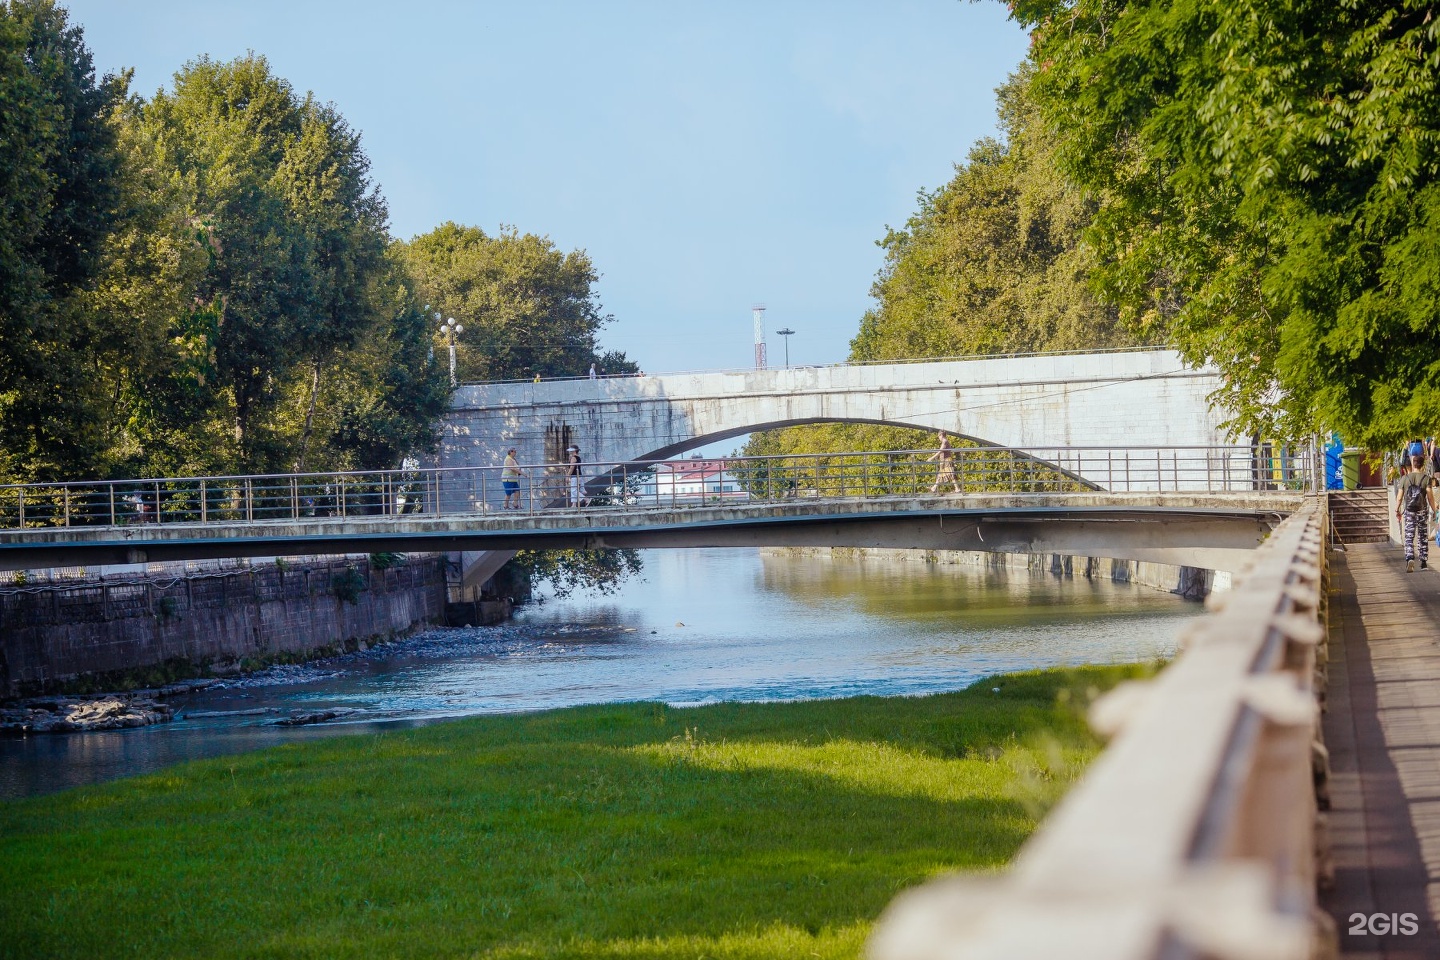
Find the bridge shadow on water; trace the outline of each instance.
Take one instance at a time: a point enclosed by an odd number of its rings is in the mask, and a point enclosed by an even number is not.
[[[377,736],[342,738],[187,764],[153,775],[0,806],[0,954],[31,957],[132,954],[267,957],[854,957],[874,919],[897,891],[945,870],[993,870],[1007,861],[1095,750],[1077,709],[1097,691],[1139,668],[1084,668],[986,681],[960,693],[918,698],[875,698],[676,709],[648,703],[575,708],[523,716],[481,717]]]

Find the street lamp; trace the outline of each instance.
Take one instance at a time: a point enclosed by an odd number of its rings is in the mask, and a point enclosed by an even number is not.
[[[448,318],[439,328],[440,335],[448,337],[449,353],[449,364],[450,380],[452,387],[457,386],[456,373],[456,335],[463,332],[464,327],[452,318]],[[434,315],[437,320],[442,316],[438,313]]]
[[[785,365],[788,369],[788,338],[796,332],[786,327],[776,331],[777,334],[785,338],[785,347],[784,351]]]

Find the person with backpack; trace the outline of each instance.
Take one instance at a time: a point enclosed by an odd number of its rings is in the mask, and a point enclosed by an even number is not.
[[[1428,567],[1428,518],[1436,510],[1436,501],[1430,481],[1431,477],[1425,466],[1423,455],[1412,455],[1409,459],[1409,469],[1398,481],[1396,495],[1396,519],[1401,523],[1407,572],[1414,572],[1415,551],[1414,542],[1418,536],[1420,567],[1423,571]]]

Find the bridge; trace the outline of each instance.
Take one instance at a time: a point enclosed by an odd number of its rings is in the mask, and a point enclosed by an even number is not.
[[[1092,353],[1063,353],[612,378],[475,384],[457,388],[442,427],[439,467],[497,466],[512,446],[526,462],[560,462],[568,445],[578,444],[585,460],[619,463],[659,460],[752,432],[819,422],[854,422],[945,431],[984,445],[1004,448],[1063,447],[1209,447],[1223,444],[1222,415],[1212,410],[1208,397],[1223,385],[1217,372],[1187,368],[1174,350],[1139,349]],[[1105,485],[1089,468],[1103,465],[1103,455],[1077,470],[1082,478]],[[488,493],[493,504],[504,499],[497,489]]]
[[[1223,385],[1215,371],[1188,369],[1175,351],[1146,348],[1095,352],[1068,352],[608,378],[469,384],[457,389],[442,427],[441,449],[432,465],[449,468],[478,468],[499,464],[511,447],[523,461],[558,464],[571,444],[579,446],[585,461],[624,465],[642,464],[757,431],[821,422],[866,423],[935,430],[982,445],[1011,449],[1085,445],[1090,456],[1068,466],[1074,476],[1094,486],[1112,490],[1113,458],[1106,455],[1107,447],[1210,447],[1223,443],[1222,419],[1207,398]],[[474,591],[510,557],[507,553],[464,551],[463,587]],[[1164,467],[1126,455],[1124,460],[1137,472],[1127,482],[1165,487]],[[493,508],[505,500],[496,484],[445,507],[462,510],[476,500]],[[605,489],[612,477],[602,471],[588,481],[592,492]],[[1241,473],[1253,472],[1253,465],[1236,462]]]
[[[227,477],[192,477],[0,487],[0,569],[227,557],[399,551],[484,552],[500,558],[517,549],[766,545],[906,547],[1004,552],[1069,553],[1234,571],[1276,522],[1299,506],[1315,474],[1308,450],[1289,458],[1259,457],[1250,447],[971,448],[955,450],[945,468],[931,461],[935,451],[893,451],[730,459],[733,491],[687,495],[649,483],[664,462],[589,463],[585,506],[568,506],[567,479],[554,463],[522,464],[512,511],[504,509],[500,467],[485,467]]]

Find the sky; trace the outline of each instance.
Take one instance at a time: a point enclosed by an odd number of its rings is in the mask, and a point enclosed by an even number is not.
[[[406,240],[449,220],[495,232],[505,225],[549,237],[561,250],[585,249],[601,275],[597,299],[614,318],[601,335],[602,348],[623,350],[648,373],[753,366],[752,304],[765,303],[771,366],[783,363],[785,346],[774,331],[788,327],[791,364],[843,361],[884,258],[875,242],[916,212],[918,192],[943,186],[976,139],[995,134],[994,92],[1025,55],[1028,39],[999,3],[952,0],[732,0],[722,3],[679,0],[384,3],[358,0],[60,0],[84,32],[99,73],[134,68],[132,91],[146,97],[171,84],[176,69],[202,54],[224,61],[252,51],[268,58],[273,72],[335,106],[361,133],[374,178],[389,202],[392,235]]]

